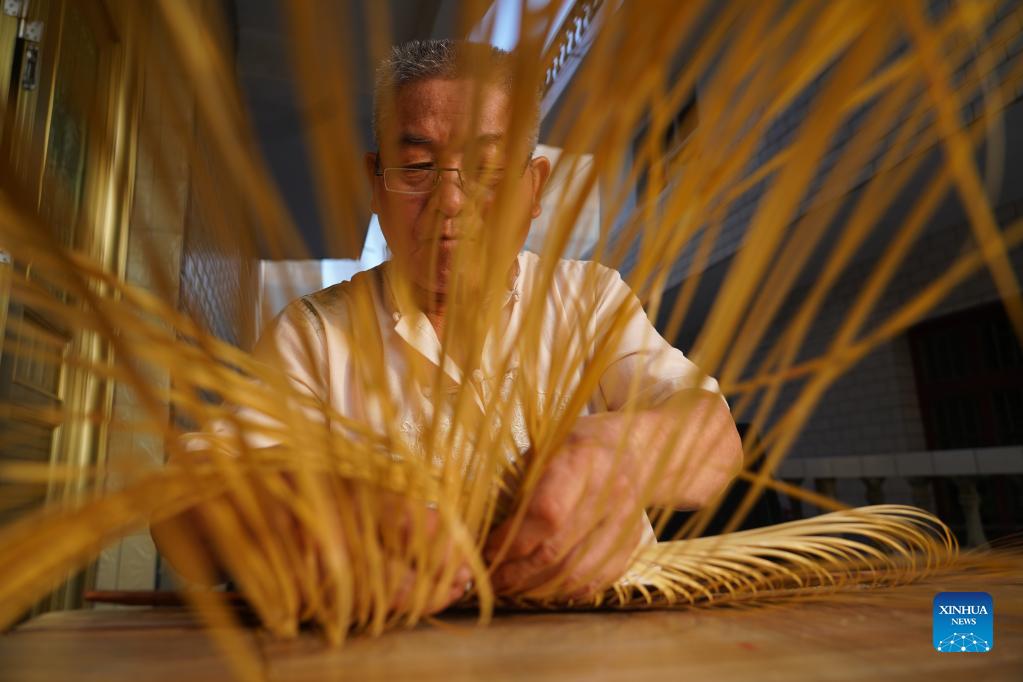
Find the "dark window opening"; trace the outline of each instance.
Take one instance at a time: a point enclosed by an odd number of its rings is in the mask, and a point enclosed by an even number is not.
[[[928,449],[943,449],[1002,446],[1023,444],[1023,349],[1015,335],[1003,305],[997,302],[921,323],[909,331],[919,401]]]
[[[661,157],[653,159],[652,163],[663,164],[666,171],[681,152],[699,122],[697,100],[693,94],[678,110],[672,119],[660,133],[660,149]],[[634,139],[633,144],[634,159],[640,159],[648,142],[648,137],[651,133],[649,120],[641,129]],[[641,200],[649,182],[650,163],[644,164],[637,178],[636,197]],[[664,187],[658,187],[658,193],[664,190]]]

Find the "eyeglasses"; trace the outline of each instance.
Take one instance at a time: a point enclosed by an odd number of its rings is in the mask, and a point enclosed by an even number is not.
[[[503,179],[506,170],[502,168],[482,168],[470,173],[462,169],[451,167],[390,167],[377,170],[376,175],[383,177],[385,189],[391,192],[415,195],[431,193],[439,183],[442,172],[453,172],[457,174],[459,187],[467,193],[480,194],[492,194]]]
[[[453,172],[457,175],[459,187],[466,193],[475,195],[492,196],[504,178],[506,172],[504,168],[484,167],[471,172],[453,167],[391,167],[380,169],[379,152],[376,159],[376,176],[382,176],[385,189],[393,193],[412,195],[422,195],[432,193],[440,182],[442,172]],[[523,168],[524,173],[533,157],[530,153]]]

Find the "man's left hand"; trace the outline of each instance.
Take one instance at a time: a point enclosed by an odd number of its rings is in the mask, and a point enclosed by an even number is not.
[[[517,514],[513,515],[493,531],[483,552],[488,561],[500,558],[500,563],[492,568],[492,583],[499,594],[546,598],[585,599],[600,592],[624,574],[648,524],[640,506],[636,484],[618,447],[617,430],[605,419],[584,417],[559,451],[551,458],[526,506],[521,523],[514,529]],[[502,558],[497,555],[507,542],[508,547]]]

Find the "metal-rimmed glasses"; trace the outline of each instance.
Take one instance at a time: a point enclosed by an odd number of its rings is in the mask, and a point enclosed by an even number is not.
[[[379,153],[377,153],[375,175],[383,177],[384,187],[388,192],[410,195],[423,195],[432,193],[439,184],[442,172],[456,172],[459,186],[465,193],[477,195],[493,195],[506,173],[505,168],[483,167],[470,174],[463,169],[454,167],[418,166],[380,168]],[[524,167],[523,172],[532,158],[531,154]]]

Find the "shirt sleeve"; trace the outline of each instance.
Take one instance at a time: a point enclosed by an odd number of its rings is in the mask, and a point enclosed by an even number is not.
[[[647,317],[638,299],[616,270],[601,267],[596,293],[597,297],[594,320],[598,335],[611,333],[614,349],[599,382],[598,409],[615,411],[630,407],[648,408],[660,404],[677,392],[688,389],[700,389],[720,395],[719,384],[661,336]],[[620,330],[613,328],[617,317],[623,315],[624,325]]]
[[[325,417],[322,407],[328,403],[323,330],[318,317],[306,301],[300,299],[289,304],[281,314],[272,321],[257,343],[252,355],[265,365],[268,372],[281,372],[291,394],[280,398],[292,401],[295,408],[300,410],[314,423],[324,423]],[[206,434],[229,439],[236,438],[238,429],[248,448],[265,448],[280,444],[280,440],[271,434],[284,426],[278,418],[252,405],[238,405],[234,410],[234,419],[217,419],[207,425],[201,433],[185,435],[185,450],[197,450],[207,445]],[[254,386],[254,392],[266,388]]]
[[[318,402],[325,405],[328,401],[327,376],[324,331],[323,325],[313,308],[305,299],[299,299],[289,304],[285,309],[271,324],[258,341],[253,353],[258,360],[283,371],[293,389],[302,395],[314,398]]]

